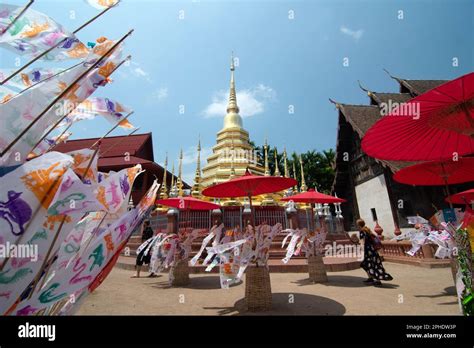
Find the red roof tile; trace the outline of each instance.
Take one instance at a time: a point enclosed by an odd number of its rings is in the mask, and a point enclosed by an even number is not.
[[[100,145],[99,156],[100,158],[107,157],[122,157],[127,153],[132,156],[140,155],[138,154],[148,140],[151,139],[151,133],[141,134],[126,136],[115,136],[103,138]],[[91,147],[99,138],[91,138],[85,139],[69,140],[56,146],[53,151],[68,152]],[[153,153],[151,149],[151,158],[146,159],[153,161]]]

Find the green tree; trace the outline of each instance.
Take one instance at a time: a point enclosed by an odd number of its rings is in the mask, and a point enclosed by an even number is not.
[[[308,188],[317,188],[318,191],[329,194],[331,193],[331,189],[335,173],[334,169],[335,157],[335,153],[333,149],[328,149],[321,152],[314,150],[310,150],[301,154],[303,162],[303,168],[305,176],[305,181]],[[301,185],[301,175],[299,155],[294,152],[288,155],[288,165],[290,176],[294,177],[293,168],[293,163],[295,163],[296,177],[299,188]],[[270,172],[273,176],[275,169],[275,164],[274,147],[269,145],[268,154],[268,159]],[[264,146],[257,146],[253,143],[251,143],[256,152],[259,163],[263,166],[264,164]],[[277,157],[278,167],[281,175],[284,175],[284,169],[283,150],[277,150]]]

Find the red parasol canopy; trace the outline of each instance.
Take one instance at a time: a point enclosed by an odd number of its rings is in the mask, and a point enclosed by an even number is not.
[[[474,200],[474,189],[470,189],[456,194],[454,194],[446,198],[446,201],[453,204],[471,204]]]
[[[243,176],[232,179],[226,182],[215,185],[207,188],[202,192],[205,196],[214,197],[249,197],[263,194],[276,192],[284,190],[297,184],[296,180],[291,178],[253,175],[247,170]]]
[[[222,206],[209,202],[204,201],[193,197],[185,196],[187,197],[175,197],[166,199],[162,199],[156,200],[156,205],[162,205],[177,208],[181,210],[207,210],[220,209]]]
[[[424,160],[438,160],[452,157],[454,153],[461,155],[474,153],[474,73],[470,73],[446,83],[412,99],[407,103],[395,107],[388,116],[384,116],[369,129],[362,140],[362,148],[365,153],[373,157],[386,160],[415,161]]]
[[[474,181],[474,157],[469,157],[465,158],[461,158],[457,161],[449,160],[425,162],[410,166],[402,169],[395,173],[393,177],[397,182],[414,185],[431,186],[436,186],[456,184]]]
[[[291,201],[305,203],[341,203],[346,202],[346,200],[321,193],[312,189],[310,189],[306,192],[298,194],[288,197],[282,198],[282,201]]]

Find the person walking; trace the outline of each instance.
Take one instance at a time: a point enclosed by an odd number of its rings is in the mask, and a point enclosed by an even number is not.
[[[137,255],[135,268],[136,270],[136,275],[131,278],[140,278],[141,268],[143,264],[148,265],[151,259],[151,251],[149,247],[153,237],[154,233],[153,229],[151,227],[149,220],[145,220],[142,226],[142,239],[141,237],[142,244],[137,251],[138,251],[138,255]],[[151,277],[155,275],[153,273],[148,276]]]
[[[369,278],[363,282],[367,284],[372,284],[377,287],[380,287],[382,285],[381,280],[390,281],[394,278],[390,274],[386,273],[386,272],[383,266],[381,258],[377,251],[377,240],[378,236],[377,236],[365,225],[365,221],[359,218],[356,222],[360,232],[360,240],[363,241],[364,247],[364,258],[360,265],[366,272]]]

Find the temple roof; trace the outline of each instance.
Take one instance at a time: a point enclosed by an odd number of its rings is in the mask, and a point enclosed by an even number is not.
[[[109,157],[122,157],[123,159],[125,153],[129,153],[132,156],[136,156],[148,160],[153,161],[152,135],[150,132],[145,134],[135,134],[128,136],[116,136],[106,137],[102,139],[99,149],[100,158]],[[79,139],[69,140],[54,147],[54,151],[67,152],[91,147],[100,138],[85,138],[83,139]]]
[[[98,166],[100,170],[116,170],[119,168],[126,168],[137,164],[141,164],[143,168],[149,171],[155,175],[161,180],[164,172],[164,168],[158,164],[154,162],[152,139],[152,133],[124,136],[114,136],[102,138],[99,148],[99,153]],[[53,150],[64,153],[77,150],[91,147],[100,138],[88,138],[82,139],[69,140],[54,147]],[[188,184],[184,183],[184,188],[191,188]],[[171,175],[168,170],[169,179],[166,181],[171,180]],[[130,154],[126,159],[125,155],[126,153]]]
[[[449,80],[427,80],[405,79],[389,75],[400,84],[400,93],[373,92],[363,87],[359,81],[359,87],[371,97],[371,105],[355,105],[339,103],[332,101],[340,111],[340,113],[351,126],[354,131],[358,134],[361,139],[372,125],[381,117],[380,110],[381,104],[401,103],[406,102],[416,96],[424,93],[448,81]],[[382,164],[389,167],[394,172],[413,163],[412,162],[387,161],[375,159]],[[339,141],[339,133],[338,135],[338,143]]]
[[[378,106],[366,105],[358,105],[342,104],[338,104],[338,108],[340,109],[346,120],[350,123],[353,128],[359,135],[362,138],[370,127],[381,117],[380,110]]]
[[[447,80],[416,80],[398,79],[401,84],[412,93],[416,95],[419,95],[424,93],[438,86],[447,82],[449,81]],[[401,88],[401,92],[403,92],[403,88]]]
[[[379,105],[383,103],[389,104],[391,100],[391,102],[394,103],[401,103],[406,102],[411,99],[412,99],[412,96],[408,93],[387,93],[371,92],[370,95],[373,100]]]
[[[359,136],[362,139],[365,134],[368,130],[376,121],[382,117],[378,106],[368,105],[354,105],[337,103],[337,106],[343,116],[353,129]],[[413,164],[413,162],[389,161],[375,159],[382,164],[389,167],[394,172],[395,172],[409,165]]]

